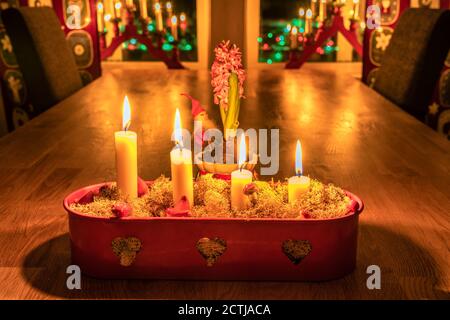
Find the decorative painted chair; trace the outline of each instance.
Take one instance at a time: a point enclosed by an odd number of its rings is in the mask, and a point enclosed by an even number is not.
[[[19,65],[26,83],[28,92],[36,114],[41,113],[72,94],[83,86],[73,55],[67,43],[57,16],[50,7],[22,7],[20,8],[12,8],[2,11],[2,19],[11,41]]]
[[[373,86],[375,90],[417,118],[423,121],[427,112],[439,75],[443,68],[445,59],[450,48],[450,10],[440,10],[424,8],[411,8],[404,11],[400,18],[391,40],[385,52]]]

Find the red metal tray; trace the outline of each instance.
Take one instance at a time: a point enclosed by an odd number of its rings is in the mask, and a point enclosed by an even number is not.
[[[120,219],[89,216],[75,212],[69,208],[70,204],[77,201],[88,192],[98,190],[103,184],[97,184],[80,189],[72,193],[64,199],[64,208],[68,211],[71,246],[72,262],[81,268],[82,273],[98,278],[123,279],[137,278],[146,279],[191,279],[214,280],[276,280],[321,281],[339,278],[351,273],[355,269],[357,248],[358,218],[363,209],[363,202],[350,192],[346,193],[359,204],[355,212],[339,218],[315,220],[273,219],[259,219],[164,217],[138,218],[129,217]]]

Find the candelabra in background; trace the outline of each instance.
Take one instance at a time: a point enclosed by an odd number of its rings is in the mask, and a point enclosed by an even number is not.
[[[344,19],[342,15],[342,7],[345,3],[345,0],[329,2],[326,0],[312,0],[311,4],[311,8],[307,9],[305,13],[304,9],[299,9],[299,16],[304,25],[301,34],[297,36],[297,34],[293,35],[294,28],[291,28],[291,44],[290,48],[289,59],[284,68],[291,69],[300,68],[326,41],[340,32],[356,51],[359,56],[362,56],[362,46],[357,37],[357,30],[359,26],[359,0],[353,0],[353,7],[350,19],[350,25],[348,29],[344,26]],[[315,17],[316,7],[317,5],[319,14]],[[316,19],[317,23],[313,25],[312,20]],[[302,45],[300,50],[299,42]]]
[[[133,1],[134,0],[118,1],[110,0],[109,7],[111,12],[107,13],[105,11],[104,1],[97,2],[97,23],[100,36],[101,57],[103,61],[112,56],[116,49],[122,45],[127,44],[126,48],[130,50],[134,45],[138,43],[148,51],[152,57],[165,63],[169,69],[183,69],[184,67],[181,63],[179,57],[179,46],[178,28],[181,27],[181,34],[184,35],[186,30],[186,16],[183,12],[180,16],[180,24],[176,15],[173,15],[173,5],[169,2],[166,3],[166,9],[168,12],[168,18],[166,21],[170,27],[170,32],[165,29],[164,26],[162,10],[163,6],[157,1],[153,6],[155,22],[149,17],[148,12],[147,0]],[[105,25],[105,21],[112,22],[112,30],[108,30]],[[107,33],[112,32],[112,36],[111,41],[107,45]],[[170,40],[170,45],[167,44],[165,40],[167,36]],[[138,8],[135,3],[139,4]]]

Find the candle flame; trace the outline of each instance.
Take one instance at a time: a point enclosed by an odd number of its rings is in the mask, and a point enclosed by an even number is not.
[[[292,27],[291,33],[294,35],[296,35],[298,32],[298,30],[296,26]]]
[[[290,31],[291,31],[291,24],[288,24],[286,27],[287,30]]]
[[[161,6],[160,3],[157,3],[154,5],[155,11],[160,11],[161,10]]]
[[[166,8],[167,10],[171,10],[172,9],[172,5],[171,2],[167,2],[166,4]]]
[[[121,2],[116,2],[114,6],[116,10],[120,10],[122,6]]]
[[[245,164],[246,160],[246,147],[245,136],[243,133],[240,137],[240,141],[238,159],[238,167],[242,169]]]
[[[185,13],[181,13],[180,16],[180,21],[184,22],[185,20],[186,22],[186,17]]]
[[[175,25],[173,26],[177,25],[177,17],[175,14],[173,17],[172,15],[171,21],[172,25]]]
[[[312,17],[312,10],[311,9],[307,9],[306,13],[306,17],[307,19],[311,19]]]
[[[296,174],[300,176],[303,172],[302,159],[302,149],[301,145],[300,140],[297,140],[296,150],[295,169]]]
[[[181,119],[179,110],[177,107],[175,115],[174,128],[174,135],[175,143],[180,146],[181,149],[183,146],[183,141],[181,123]]]
[[[305,15],[305,10],[302,8],[300,8],[299,11],[299,16],[302,17]]]
[[[123,108],[122,112],[123,116],[122,121],[122,127],[124,131],[127,131],[129,129],[131,122],[131,113],[129,101],[127,96],[125,96],[123,103]]]

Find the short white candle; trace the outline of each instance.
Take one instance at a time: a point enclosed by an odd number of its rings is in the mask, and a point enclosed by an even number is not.
[[[301,199],[303,195],[309,191],[310,183],[310,178],[308,177],[302,176],[303,167],[302,166],[302,152],[301,145],[299,140],[297,140],[296,153],[296,157],[295,168],[297,175],[289,178],[288,181],[288,199],[289,203],[294,203]]]
[[[137,169],[137,133],[128,130],[131,122],[131,114],[129,102],[127,96],[125,96],[123,104],[123,131],[115,132],[116,169],[117,176],[116,180],[118,189],[122,197],[130,199],[136,198],[138,194],[137,189],[137,182],[138,178]]]
[[[175,205],[181,200],[183,196],[187,198],[191,207],[194,205],[193,188],[193,179],[192,156],[191,150],[183,147],[181,123],[179,110],[177,108],[175,117],[174,134],[177,145],[174,148],[170,153],[171,165],[171,172],[173,192],[173,200]]]
[[[244,192],[244,187],[248,184],[252,182],[252,172],[242,168],[245,164],[246,160],[246,150],[245,137],[243,134],[240,139],[239,155],[238,156],[239,162],[238,160],[239,169],[232,172],[231,177],[231,209],[239,211],[244,210],[248,207],[249,203],[248,196]]]

